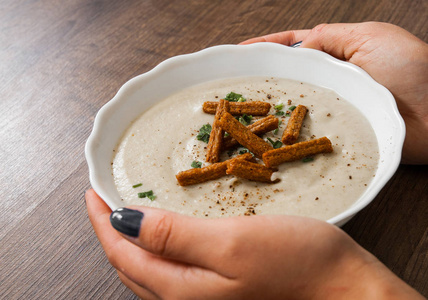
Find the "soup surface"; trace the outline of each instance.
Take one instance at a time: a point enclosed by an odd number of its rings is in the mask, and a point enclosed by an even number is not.
[[[351,206],[365,190],[376,172],[379,157],[377,141],[371,126],[359,110],[331,90],[291,80],[268,77],[247,77],[208,82],[181,91],[156,104],[134,121],[124,134],[114,154],[112,169],[117,189],[125,205],[143,205],[171,210],[179,213],[201,217],[216,217],[261,214],[285,214],[306,216],[326,220],[342,212]],[[305,105],[308,109],[297,143],[325,136],[333,143],[333,153],[315,155],[312,161],[301,160],[280,165],[272,177],[280,179],[278,183],[271,184],[254,182],[228,175],[219,179],[195,185],[183,187],[178,184],[175,175],[181,171],[190,169],[193,161],[201,162],[203,167],[210,164],[205,162],[206,143],[195,138],[203,124],[212,124],[215,116],[202,112],[202,104],[206,101],[218,101],[232,91],[241,95],[248,101],[265,101],[273,104],[270,113],[282,120],[278,130],[269,132],[262,137],[266,140],[268,136],[273,141],[279,140],[288,121],[287,110],[290,106]],[[225,152],[222,156],[222,161],[234,156],[244,148],[240,147],[233,152]],[[281,107],[281,103],[284,109],[276,110],[274,106]],[[153,191],[153,196],[144,192]],[[253,117],[253,122],[261,117]]]

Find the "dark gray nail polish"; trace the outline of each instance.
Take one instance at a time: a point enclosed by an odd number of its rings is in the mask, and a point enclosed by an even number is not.
[[[289,47],[291,47],[296,48],[300,46],[302,43],[302,41],[298,41],[300,42],[295,43]]]
[[[110,217],[110,221],[113,227],[118,231],[124,234],[128,235],[132,237],[138,237],[140,229],[141,222],[143,218],[144,214],[141,212],[136,210],[132,210],[127,208],[119,208],[111,213]]]

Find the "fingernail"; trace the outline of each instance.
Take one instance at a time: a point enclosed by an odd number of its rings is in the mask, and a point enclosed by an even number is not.
[[[138,237],[140,229],[141,222],[143,218],[144,214],[139,211],[126,208],[119,208],[111,213],[110,217],[110,221],[113,227],[118,231],[129,236],[134,237]]]
[[[289,47],[291,47],[296,48],[300,46],[302,43],[302,41],[298,41],[300,42],[295,43]]]

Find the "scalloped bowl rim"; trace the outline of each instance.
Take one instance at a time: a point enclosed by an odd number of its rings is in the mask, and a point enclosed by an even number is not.
[[[111,151],[110,163],[113,156],[113,150],[122,136],[119,131],[123,132],[136,118],[152,105],[174,92],[186,87],[208,81],[222,78],[246,76],[267,76],[288,78],[332,89],[349,101],[367,116],[374,129],[378,140],[382,144],[378,169],[375,177],[361,196],[353,205],[343,212],[331,218],[327,222],[341,226],[371,202],[394,174],[400,163],[405,134],[405,126],[392,94],[384,87],[371,78],[364,70],[350,63],[339,60],[321,51],[302,48],[292,48],[272,43],[258,43],[250,45],[221,45],[208,48],[193,53],[176,56],[165,60],[149,71],[131,79],[122,86],[114,97],[101,108],[95,117],[93,129],[85,145],[85,154],[89,169],[89,176],[92,187],[107,204],[113,210],[119,207],[118,194],[112,190],[113,176],[105,174],[110,166],[106,166],[108,151]],[[129,98],[137,97],[138,93],[151,95],[149,100],[137,102]],[[160,95],[152,93],[156,87],[162,87]],[[115,127],[111,124],[115,119],[121,130],[115,131]],[[133,116],[125,121],[118,115]],[[359,100],[353,99],[355,93],[361,93]],[[374,107],[368,108],[361,104],[361,101]],[[290,71],[283,66],[294,68]],[[200,74],[192,74],[196,69]],[[354,83],[364,83],[357,87]],[[332,81],[328,80],[329,76],[334,77]],[[207,66],[211,68],[207,70],[202,68]],[[242,69],[236,70],[236,65]]]

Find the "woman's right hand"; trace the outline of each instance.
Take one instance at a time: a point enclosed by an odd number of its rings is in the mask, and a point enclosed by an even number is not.
[[[413,164],[428,164],[428,45],[416,37],[400,27],[385,23],[370,22],[354,24],[321,24],[310,30],[299,30],[276,33],[251,39],[240,44],[249,44],[259,42],[272,42],[289,45],[302,41],[301,47],[317,49],[326,52],[335,57],[352,63],[362,68],[381,84],[389,89],[396,99],[399,110],[406,124],[406,137],[403,152],[402,162]]]

